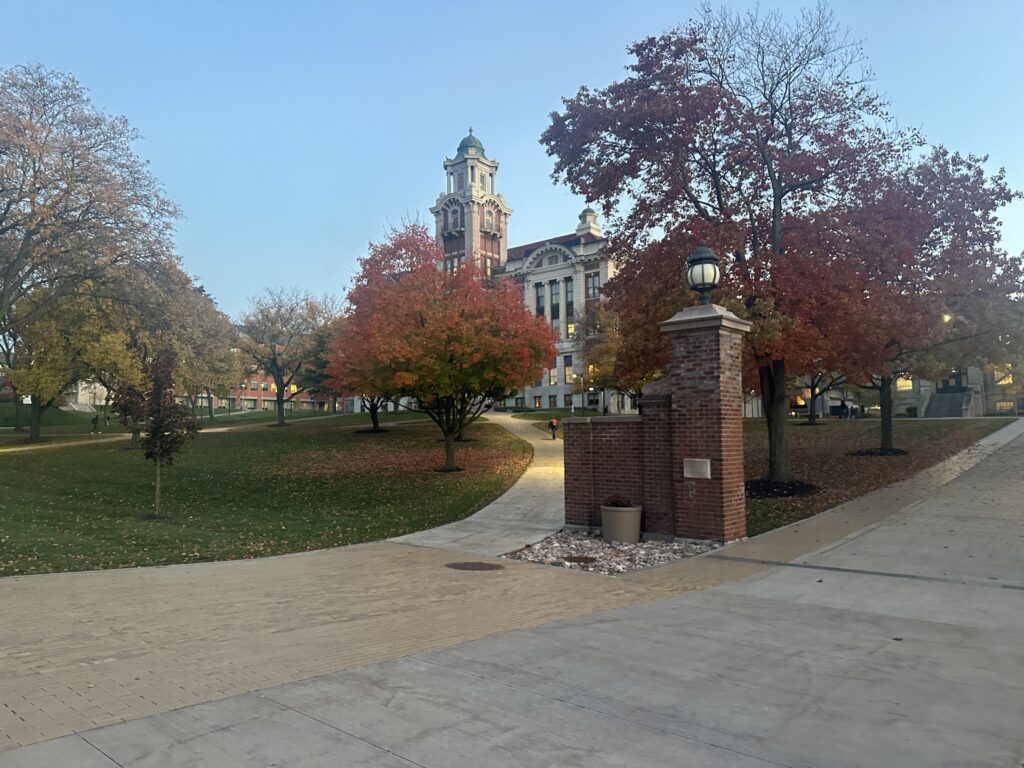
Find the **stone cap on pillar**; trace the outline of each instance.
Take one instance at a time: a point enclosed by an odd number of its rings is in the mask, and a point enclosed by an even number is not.
[[[708,328],[721,328],[740,333],[747,333],[752,326],[751,322],[740,318],[726,308],[713,304],[697,305],[685,308],[669,319],[659,324],[662,333],[676,333]]]

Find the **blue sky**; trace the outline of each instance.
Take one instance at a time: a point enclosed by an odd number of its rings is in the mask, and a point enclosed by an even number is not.
[[[549,113],[582,84],[600,87],[622,76],[629,42],[680,24],[693,15],[695,2],[473,2],[242,2],[40,1],[2,2],[5,36],[0,65],[36,62],[75,74],[103,110],[126,115],[144,136],[137,148],[185,214],[176,231],[182,261],[232,315],[265,288],[296,286],[319,293],[344,293],[369,239],[380,239],[388,225],[419,217],[425,221],[444,180],[441,164],[472,124],[490,156],[501,161],[497,185],[514,212],[509,226],[512,245],[571,232],[584,201],[550,182],[551,161],[537,141]],[[953,149],[990,154],[993,168],[1005,165],[1011,185],[1024,190],[1024,109],[1022,105],[1024,1],[986,0],[971,4],[941,0],[835,0],[833,10],[863,43],[880,91],[889,97],[894,116]],[[1013,253],[1024,252],[1024,202],[1004,210],[1004,245]],[[792,12],[808,2],[761,2],[762,7]],[[728,2],[744,10],[752,3]]]

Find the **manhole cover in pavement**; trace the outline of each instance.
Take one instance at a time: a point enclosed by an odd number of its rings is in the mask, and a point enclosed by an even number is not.
[[[456,570],[475,571],[491,571],[504,569],[503,565],[485,562],[455,562],[446,564],[447,568]]]

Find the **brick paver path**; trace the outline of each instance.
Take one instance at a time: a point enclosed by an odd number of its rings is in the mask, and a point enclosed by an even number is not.
[[[500,571],[458,571],[444,567],[466,555],[388,542],[256,560],[136,569],[0,578],[0,750],[272,685],[452,644],[508,630],[622,605],[668,593],[609,581],[604,577],[508,561]]]
[[[437,549],[386,542],[264,559],[123,570],[0,578],[0,750],[270,686],[456,644],[460,642],[730,582],[819,549],[918,500],[971,467],[1024,430],[1022,420],[924,473],[798,524],[731,547],[727,559],[698,558],[618,579],[513,561],[500,561]],[[457,571],[445,565],[466,559],[498,561],[505,567],[497,571]]]

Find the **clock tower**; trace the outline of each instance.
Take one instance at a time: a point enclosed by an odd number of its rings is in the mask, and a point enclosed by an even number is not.
[[[499,162],[486,157],[483,145],[470,128],[468,134],[459,144],[454,158],[446,158],[443,165],[446,175],[446,191],[439,195],[435,204],[430,210],[435,216],[435,229],[437,240],[444,253],[444,269],[450,271],[463,264],[476,263],[484,275],[490,276],[494,270],[505,263],[507,256],[507,223],[511,210],[494,186]]]

